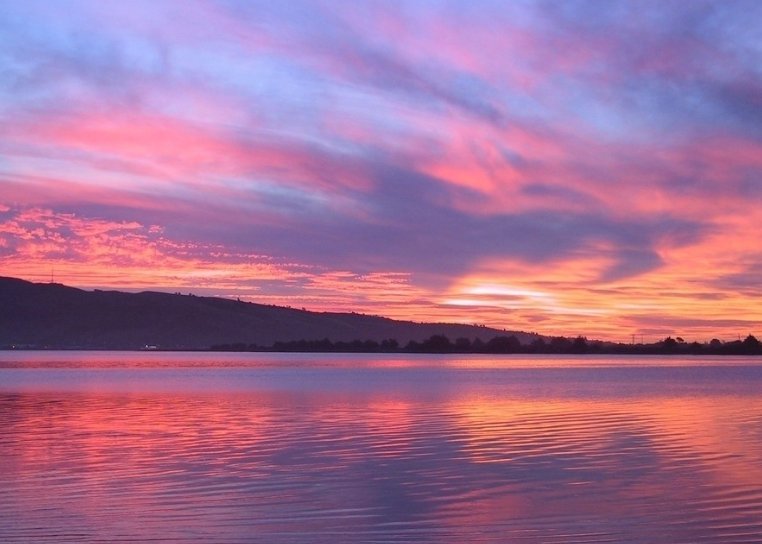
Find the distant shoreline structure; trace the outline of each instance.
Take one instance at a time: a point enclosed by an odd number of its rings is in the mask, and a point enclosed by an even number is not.
[[[530,355],[675,355],[762,355],[762,343],[754,335],[749,335],[743,340],[724,342],[715,339],[707,343],[679,342],[671,337],[649,344],[627,344],[592,340],[579,336],[575,338],[561,337],[539,338],[529,344],[521,344],[515,336],[497,336],[486,342],[468,342],[468,339],[460,338],[453,342],[444,335],[435,335],[422,342],[412,341],[402,348],[392,339],[379,343],[374,341],[332,342],[327,339],[316,341],[277,342],[271,346],[217,345],[210,347],[210,351],[258,352],[347,353],[462,354],[505,355],[525,354]]]
[[[1,351],[77,351],[196,352],[281,353],[415,354],[470,355],[583,355],[726,356],[749,356],[762,355],[762,343],[751,334],[743,340],[725,342],[713,341],[705,343],[692,343],[680,342],[670,337],[651,344],[629,344],[598,341],[588,341],[584,336],[571,339],[564,337],[554,337],[546,341],[541,338],[530,344],[520,344],[515,336],[497,336],[486,342],[466,342],[462,337],[453,342],[443,335],[435,335],[422,342],[412,341],[402,347],[394,338],[382,341],[362,340],[332,342],[328,339],[313,341],[304,340],[275,343],[269,346],[240,343],[214,345],[207,348],[163,348],[157,345],[148,345],[134,349],[113,349],[85,347],[67,347],[20,345],[10,345],[0,346]]]
[[[508,331],[477,325],[411,322],[349,312],[318,312],[219,298],[155,292],[86,291],[55,283],[34,283],[15,278],[0,277],[0,350],[45,350],[208,351],[338,353],[420,353],[443,354],[512,354],[735,355],[762,355],[762,344],[750,333],[745,339],[726,342],[715,339],[705,343],[691,342],[669,336],[653,343],[621,343],[576,337],[548,336],[522,331]]]

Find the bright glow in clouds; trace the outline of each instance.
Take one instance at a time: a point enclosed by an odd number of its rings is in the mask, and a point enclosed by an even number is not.
[[[408,319],[481,323],[502,328],[623,340],[679,335],[691,341],[762,334],[762,242],[758,234],[762,223],[762,4],[754,0],[675,2],[465,2],[278,2],[182,0],[116,2],[31,0],[0,5],[0,274],[38,281],[55,280],[80,287],[185,291],[324,310],[357,311]]]

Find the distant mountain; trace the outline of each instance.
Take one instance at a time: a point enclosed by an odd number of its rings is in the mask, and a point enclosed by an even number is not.
[[[538,337],[534,334],[467,325],[435,323],[416,323],[353,313],[316,312],[209,297],[153,292],[129,293],[114,291],[86,291],[53,283],[33,283],[14,278],[0,277],[0,346],[17,345],[31,347],[117,349],[137,349],[147,345],[168,349],[204,349],[216,344],[242,343],[269,346],[276,342],[329,339],[335,341],[396,339],[402,346],[412,340],[420,342],[434,335],[444,335],[453,340],[460,337],[486,341],[498,335],[514,335],[525,345]]]

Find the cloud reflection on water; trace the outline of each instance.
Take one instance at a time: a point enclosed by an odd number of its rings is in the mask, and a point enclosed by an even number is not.
[[[347,364],[339,367],[182,369],[195,377],[186,382],[165,383],[168,369],[34,369],[27,372],[56,377],[68,372],[72,379],[60,389],[14,388],[14,380],[4,380],[0,395],[0,449],[5,467],[0,478],[3,540],[194,539],[222,541],[315,542],[597,542],[739,542],[762,537],[762,434],[761,368],[757,366],[553,368],[361,368]],[[87,384],[71,388],[75,376],[98,372],[102,391]],[[140,378],[130,384],[118,383],[130,371]],[[3,379],[20,369],[0,369]]]

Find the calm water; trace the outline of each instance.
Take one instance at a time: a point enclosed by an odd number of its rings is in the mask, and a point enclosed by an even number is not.
[[[749,358],[509,358],[413,356],[34,352],[0,352],[0,542],[174,541],[296,543],[430,542],[435,543],[762,542],[762,361]]]

